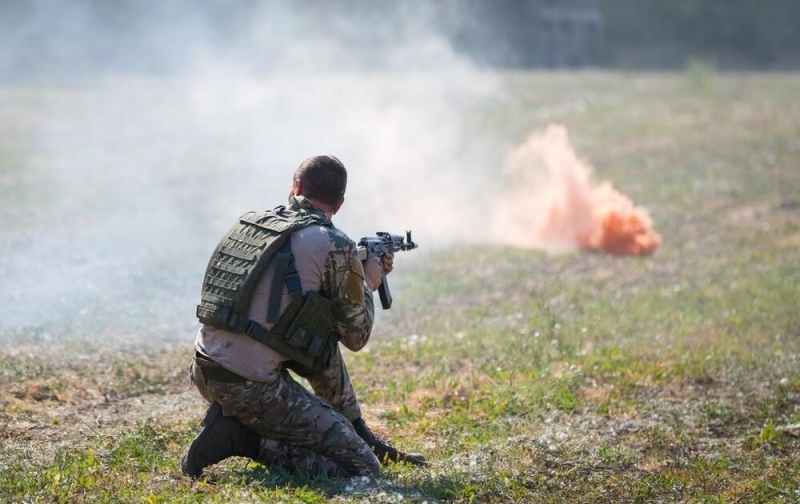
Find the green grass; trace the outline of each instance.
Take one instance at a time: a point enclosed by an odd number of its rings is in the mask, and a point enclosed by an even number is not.
[[[366,350],[346,357],[369,423],[404,449],[424,452],[432,462],[429,468],[392,467],[377,478],[314,482],[234,458],[215,467],[196,485],[179,476],[178,456],[197,428],[197,417],[141,416],[124,425],[75,429],[69,412],[86,403],[76,389],[93,398],[105,394],[128,407],[141,397],[177,402],[189,388],[185,378],[186,348],[133,347],[120,354],[112,344],[89,358],[79,342],[32,353],[10,353],[1,359],[0,436],[8,443],[0,470],[0,501],[200,502],[437,502],[797,502],[800,498],[800,167],[800,77],[792,74],[718,74],[695,67],[686,74],[506,74],[511,100],[474,107],[464,127],[514,143],[550,122],[566,123],[579,153],[592,161],[599,175],[650,209],[664,245],[652,258],[623,258],[581,253],[550,255],[536,251],[480,246],[435,251],[396,274],[393,310],[380,313],[380,329]],[[58,422],[48,443],[25,430],[26,423],[48,418],[50,404]],[[58,427],[71,425],[69,439],[60,443]]]

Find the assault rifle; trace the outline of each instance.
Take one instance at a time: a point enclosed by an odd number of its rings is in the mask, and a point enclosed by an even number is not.
[[[358,243],[358,253],[359,259],[363,261],[373,257],[378,257],[383,267],[383,256],[387,253],[410,250],[418,247],[418,244],[412,241],[411,235],[411,231],[406,231],[406,237],[391,234],[387,232],[377,232],[375,236],[370,236],[362,237]],[[382,282],[378,290],[383,309],[389,309],[392,304],[392,298],[386,278],[386,273],[382,268]]]

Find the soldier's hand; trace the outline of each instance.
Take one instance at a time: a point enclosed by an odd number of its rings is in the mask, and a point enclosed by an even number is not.
[[[393,265],[394,253],[388,253],[384,254],[383,258],[384,270],[386,274],[390,274],[393,269]]]
[[[382,283],[382,267],[379,258],[374,257],[363,261],[365,281],[370,290],[375,291]]]

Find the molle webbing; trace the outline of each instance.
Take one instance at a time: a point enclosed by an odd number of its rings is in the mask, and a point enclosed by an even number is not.
[[[243,332],[236,322],[247,320],[252,292],[265,267],[287,241],[293,231],[312,224],[331,226],[330,222],[312,213],[294,211],[281,206],[272,210],[263,212],[251,212],[244,214],[222,239],[212,255],[207,267],[202,289],[201,301],[197,308],[197,316],[202,323],[225,328],[232,328]]]

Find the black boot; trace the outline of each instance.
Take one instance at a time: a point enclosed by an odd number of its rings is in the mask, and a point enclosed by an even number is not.
[[[254,459],[259,455],[260,435],[242,425],[236,418],[223,416],[219,403],[211,403],[201,424],[202,428],[193,441],[186,449],[181,458],[180,462],[182,473],[195,479],[200,477],[204,468],[232,456],[242,456]]]
[[[370,447],[379,460],[384,466],[390,463],[405,462],[413,465],[422,466],[428,465],[423,455],[416,453],[407,454],[396,449],[389,443],[375,436],[367,426],[362,417],[352,422],[354,428],[356,432]]]

